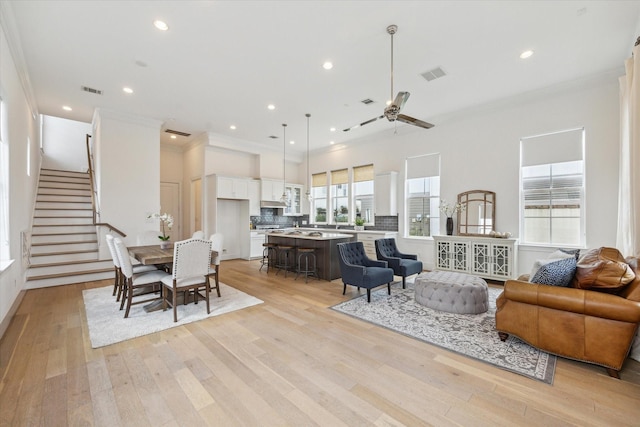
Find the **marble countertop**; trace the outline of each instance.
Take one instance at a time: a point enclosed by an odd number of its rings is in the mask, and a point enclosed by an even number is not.
[[[334,232],[327,232],[313,229],[303,230],[290,230],[283,230],[279,232],[272,231],[265,233],[267,236],[282,237],[298,239],[321,240],[327,240],[338,239],[351,238],[353,234],[346,234]],[[312,233],[319,233],[319,235],[315,235]]]

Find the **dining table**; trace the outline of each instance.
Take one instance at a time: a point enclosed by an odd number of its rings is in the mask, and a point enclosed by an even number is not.
[[[166,265],[170,269],[173,263],[174,248],[172,243],[166,246],[157,245],[132,246],[128,247],[129,255],[144,265],[154,265],[161,266],[166,269]],[[144,306],[144,311],[149,312],[156,311],[162,309],[163,305],[162,299],[161,297]],[[179,305],[180,304],[184,304],[183,293],[177,295]],[[211,250],[211,258],[216,258],[219,252]]]

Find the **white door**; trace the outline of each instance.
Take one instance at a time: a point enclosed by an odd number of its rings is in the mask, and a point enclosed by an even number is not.
[[[191,229],[188,234],[191,235],[198,230],[203,230],[202,219],[202,179],[196,179],[191,182],[191,198],[192,202],[191,207]]]
[[[160,195],[161,213],[168,213],[172,215],[174,219],[174,223],[170,234],[172,241],[178,241],[183,239],[181,227],[181,209],[180,188],[179,183],[173,182],[161,182]]]

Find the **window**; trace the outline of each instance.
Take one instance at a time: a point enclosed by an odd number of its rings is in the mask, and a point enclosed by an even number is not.
[[[439,234],[440,224],[439,212],[440,196],[440,154],[430,154],[406,159],[406,206],[405,211],[406,219],[405,236],[425,237]]]
[[[312,206],[311,213],[314,223],[327,223],[327,175],[325,171],[324,173],[312,174]]]
[[[521,160],[521,238],[522,243],[567,246],[585,246],[584,229],[584,128],[544,135],[524,138],[520,142]]]
[[[348,169],[342,169],[331,172],[331,186],[330,188],[331,204],[333,214],[332,223],[349,223],[349,205],[348,182]]]
[[[0,98],[0,260],[8,260],[10,256],[9,251],[9,218],[8,214],[9,196],[9,191],[8,182],[9,176],[8,172],[9,168],[9,156],[8,139],[6,135],[7,129],[7,125],[6,109],[2,98]]]
[[[366,224],[371,224],[374,220],[373,216],[374,206],[374,173],[373,164],[353,168],[353,191],[355,203],[355,216],[364,219]]]

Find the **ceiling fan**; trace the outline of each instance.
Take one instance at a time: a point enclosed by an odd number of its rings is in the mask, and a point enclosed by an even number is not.
[[[400,91],[395,98],[384,110],[383,114],[343,130],[345,132],[365,125],[386,117],[391,122],[399,121],[405,123],[428,129],[432,128],[435,125],[400,113],[411,93],[404,91]],[[397,25],[389,25],[387,28],[387,33],[391,35],[391,99],[393,99],[393,36],[397,31]]]

